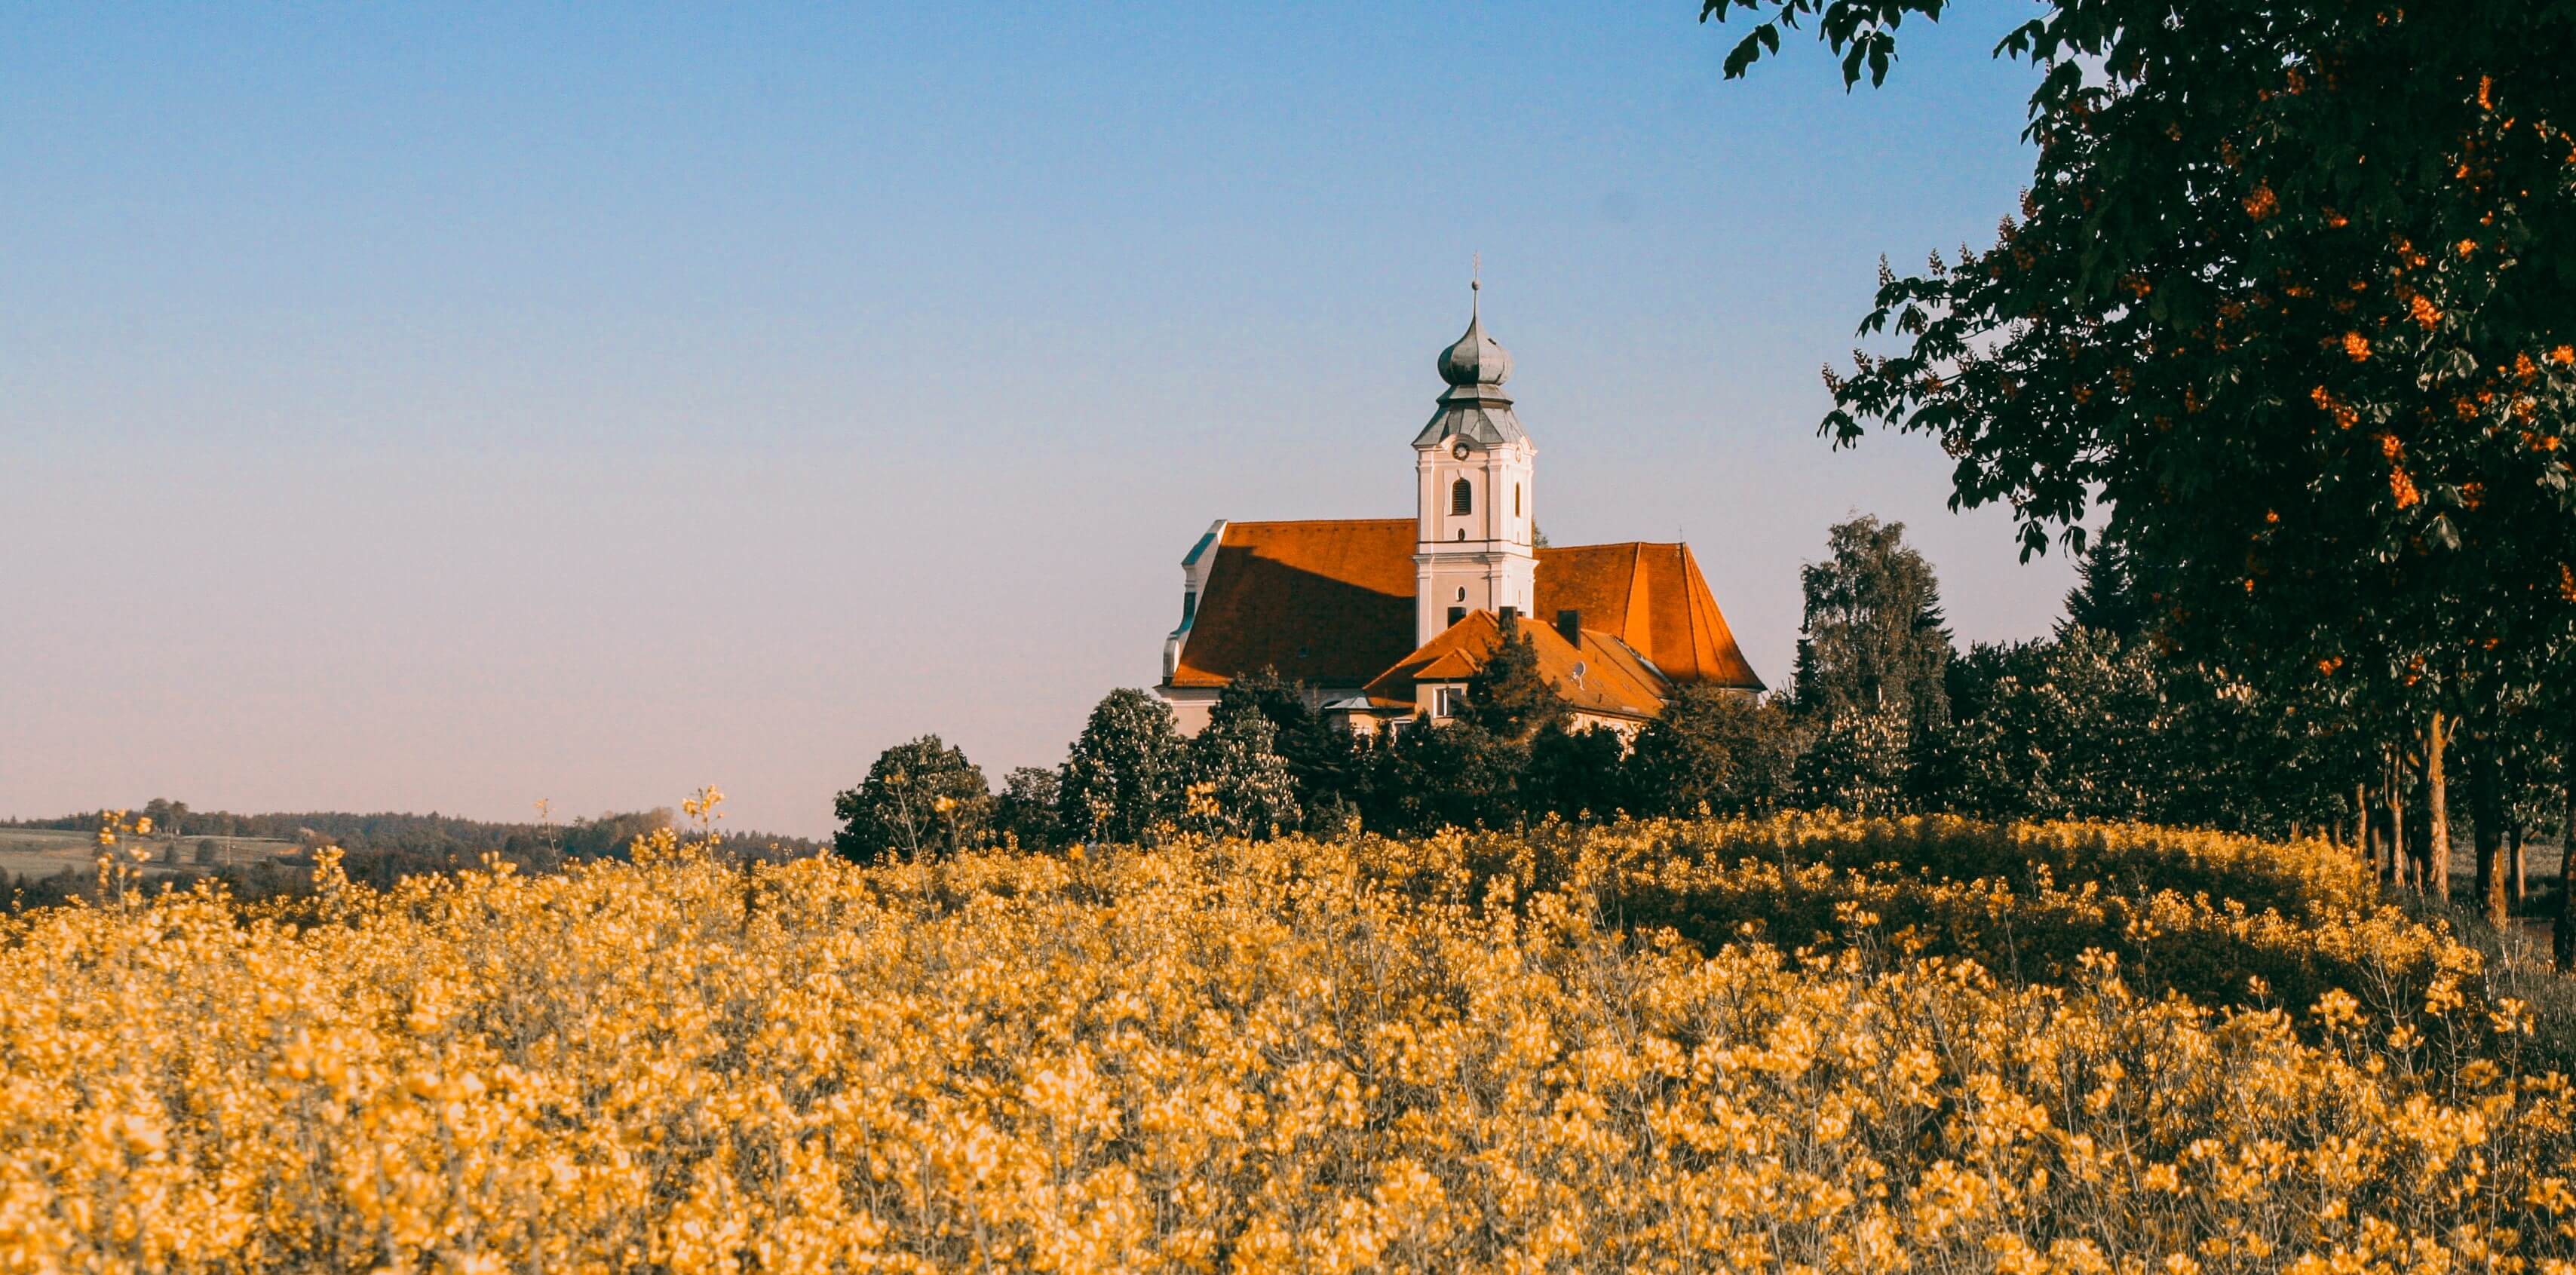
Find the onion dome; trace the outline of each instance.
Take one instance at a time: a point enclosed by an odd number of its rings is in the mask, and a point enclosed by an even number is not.
[[[1507,351],[1493,338],[1482,331],[1480,314],[1471,307],[1471,321],[1463,336],[1443,352],[1438,361],[1439,374],[1450,386],[1501,385],[1510,376],[1512,361]]]
[[[1440,354],[1437,369],[1449,388],[1438,397],[1439,409],[1413,441],[1416,448],[1436,447],[1455,437],[1481,447],[1529,441],[1513,411],[1511,398],[1500,388],[1513,369],[1510,355],[1481,328],[1480,306],[1471,302],[1471,320],[1464,334]],[[1480,285],[1471,285],[1475,290],[1480,300]]]

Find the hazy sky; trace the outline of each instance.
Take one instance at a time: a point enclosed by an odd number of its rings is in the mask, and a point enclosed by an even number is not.
[[[1555,543],[1686,537],[1759,672],[1784,685],[1798,621],[1797,569],[1851,510],[1902,519],[1936,564],[1963,640],[2043,633],[2071,576],[2062,558],[2019,566],[2006,517],[1948,515],[1945,462],[1929,443],[1880,437],[1840,454],[1816,439],[1822,363],[1846,358],[1882,252],[1905,264],[1989,238],[2030,167],[2018,135],[2030,72],[1986,53],[2024,7],[1983,0],[1907,40],[1893,84],[1846,96],[1817,46],[1727,84],[1718,66],[1742,27],[1700,27],[1693,3],[1369,3],[1340,5],[498,6],[5,6],[0,31],[0,814],[55,814],[160,795],[225,809],[415,809],[501,818],[670,804],[702,782],[723,786],[735,825],[822,834],[831,801],[887,743],[936,730],[988,769],[1054,762],[1105,689],[1150,683],[1179,604],[1179,557],[1213,518],[1411,516],[1411,436],[1432,411],[1435,355],[1465,324],[1470,254],[1483,254],[1488,329],[1514,353],[1519,414],[1539,446],[1540,521]]]

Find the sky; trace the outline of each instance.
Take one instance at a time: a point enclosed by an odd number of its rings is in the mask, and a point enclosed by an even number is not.
[[[1411,516],[1414,435],[1441,388],[1433,361],[1466,323],[1470,261],[1481,256],[1486,329],[1512,352],[1518,413],[1537,445],[1538,521],[1554,543],[1687,539],[1757,671],[1784,686],[1799,623],[1798,570],[1854,512],[1899,520],[1935,565],[1961,642],[2044,634],[2073,576],[2062,554],[2022,564],[2005,511],[1949,512],[1946,460],[1926,440],[1879,434],[1844,452],[1819,439],[1823,364],[1847,361],[1879,267],[1989,241],[2032,165],[2019,136],[2031,70],[1988,54],[2025,5],[1969,0],[1936,27],[1907,27],[1890,84],[1846,94],[1824,49],[1798,38],[1743,81],[1719,73],[1744,24],[1701,26],[1693,3],[1369,2],[1340,4],[106,6],[25,2],[0,8],[0,816],[48,816],[166,796],[204,809],[416,810],[509,820],[666,805],[713,783],[734,827],[816,836],[879,749],[935,731],[988,771],[1056,763],[1101,693],[1152,681],[1180,604],[1180,557],[1212,520]]]

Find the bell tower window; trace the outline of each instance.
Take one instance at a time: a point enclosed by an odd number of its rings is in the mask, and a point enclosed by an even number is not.
[[[1461,477],[1454,482],[1451,489],[1451,515],[1460,516],[1471,514],[1473,510],[1473,500],[1472,487],[1468,479]]]

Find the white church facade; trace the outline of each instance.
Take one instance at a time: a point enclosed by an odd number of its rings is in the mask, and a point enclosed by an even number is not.
[[[1432,417],[1413,439],[1417,508],[1411,519],[1214,523],[1183,559],[1182,623],[1165,640],[1159,694],[1171,704],[1185,733],[1202,729],[1219,694],[1233,678],[1268,669],[1306,684],[1317,708],[1357,732],[1374,733],[1420,717],[1438,721],[1459,711],[1467,684],[1513,630],[1530,638],[1542,674],[1571,704],[1578,722],[1630,732],[1657,714],[1679,685],[1702,682],[1753,695],[1764,686],[1746,662],[1687,544],[1633,542],[1563,548],[1539,545],[1534,518],[1536,449],[1504,389],[1512,358],[1482,327],[1478,305],[1464,335],[1437,360],[1446,387]]]

